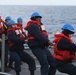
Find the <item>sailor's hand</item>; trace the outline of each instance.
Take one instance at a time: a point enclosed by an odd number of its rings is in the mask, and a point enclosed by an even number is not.
[[[51,46],[53,46],[55,45],[51,42],[49,42],[50,47]]]
[[[2,39],[0,37],[0,42],[2,42]]]
[[[25,42],[26,43],[29,41],[26,39]]]

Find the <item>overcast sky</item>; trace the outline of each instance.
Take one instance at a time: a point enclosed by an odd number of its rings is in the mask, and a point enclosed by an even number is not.
[[[76,5],[76,0],[0,0],[0,5]]]

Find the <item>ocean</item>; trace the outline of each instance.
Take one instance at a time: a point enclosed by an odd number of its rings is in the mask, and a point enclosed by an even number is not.
[[[29,20],[31,16],[32,13],[35,12],[39,12],[40,14],[41,16],[42,14],[42,23],[44,24],[47,31],[48,32],[50,41],[52,41],[54,37],[54,33],[59,32],[61,32],[61,28],[64,24],[69,23],[71,23],[75,28],[75,33],[76,31],[76,6],[35,6],[27,5],[29,6],[25,5],[0,5],[0,15],[4,21],[5,20],[6,16],[11,16],[12,19],[16,21],[18,17],[22,17],[23,19],[23,25],[25,26]],[[76,32],[73,36],[73,38],[72,38],[76,44],[75,36],[76,38]]]

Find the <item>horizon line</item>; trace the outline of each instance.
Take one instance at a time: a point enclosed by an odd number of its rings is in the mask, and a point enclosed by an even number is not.
[[[27,5],[23,4],[0,4],[1,5],[6,5],[4,6],[11,5],[9,6],[14,5],[25,6],[76,6],[76,5],[31,5],[25,4]]]

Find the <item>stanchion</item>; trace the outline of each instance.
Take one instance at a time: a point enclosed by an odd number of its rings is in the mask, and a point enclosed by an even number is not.
[[[5,34],[2,34],[2,44],[1,57],[1,72],[4,72],[5,62]]]
[[[12,74],[6,73],[4,72],[5,62],[5,34],[2,34],[2,44],[1,57],[1,70],[0,75],[14,75]]]

